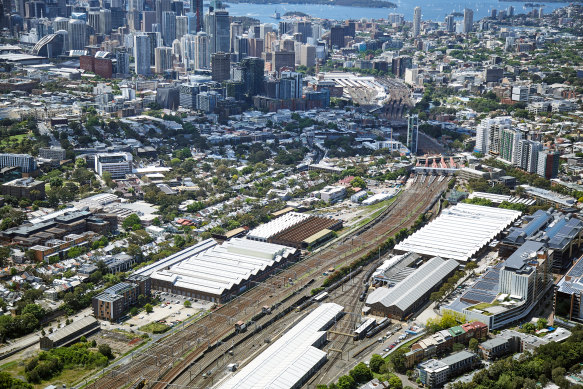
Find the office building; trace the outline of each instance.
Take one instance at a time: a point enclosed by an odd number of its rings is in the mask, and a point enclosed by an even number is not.
[[[449,15],[447,15],[445,19],[445,23],[446,31],[449,32],[455,32],[456,26],[455,19],[453,15],[451,14]]]
[[[195,16],[195,23],[192,31],[189,32],[193,33],[196,33],[200,31],[203,31],[203,16],[204,18],[203,9],[203,0],[190,0],[190,12],[194,14]]]
[[[31,155],[25,154],[16,154],[0,153],[0,169],[8,167],[19,167],[23,173],[34,173],[37,169],[37,164],[35,159]]]
[[[103,173],[108,172],[112,178],[125,178],[125,175],[132,172],[132,155],[129,153],[107,153],[105,154],[99,154],[95,155],[95,162],[94,169],[98,175],[103,176]]]
[[[60,147],[51,147],[47,148],[39,148],[39,158],[58,161],[61,161],[66,159],[66,150]]]
[[[180,40],[181,38],[189,32],[188,23],[188,17],[186,16],[177,16],[176,19],[176,39]]]
[[[10,196],[19,199],[27,199],[31,201],[42,200],[45,198],[45,181],[37,181],[32,178],[25,178],[23,179],[18,179],[2,184],[0,188],[2,196]]]
[[[239,22],[232,22],[230,25],[230,51],[228,52],[235,52],[235,42],[236,38],[243,35],[243,27],[241,23]]]
[[[394,76],[400,78],[404,78],[406,69],[411,69],[413,65],[412,62],[412,57],[406,56],[400,56],[392,59],[391,68],[392,72]]]
[[[418,6],[414,8],[413,25],[413,37],[417,37],[420,35],[421,25],[421,16],[422,10],[421,12],[421,7]]]
[[[272,70],[278,72],[283,68],[295,69],[295,53],[292,51],[277,51],[273,53],[272,62]]]
[[[162,14],[162,18],[161,29],[164,46],[171,47],[173,42],[176,38],[176,13],[172,11],[163,11]]]
[[[231,43],[230,38],[230,24],[229,13],[224,10],[210,10],[205,16],[205,26],[206,32],[209,38],[209,47],[210,53],[223,52],[227,53],[230,52],[230,47]]]
[[[76,19],[72,19],[69,21],[67,33],[68,32],[69,43],[68,48],[70,50],[82,50],[85,48],[87,41],[87,24],[82,20]]]
[[[469,34],[473,29],[473,10],[465,7],[464,11],[463,28],[463,33],[465,34]]]
[[[302,66],[311,67],[315,66],[316,62],[316,47],[308,44],[304,45],[301,45],[300,52],[300,57],[299,64]]]
[[[231,55],[228,53],[218,52],[212,54],[211,58],[212,80],[214,81],[221,82],[230,79],[230,59]]]
[[[415,115],[408,115],[407,137],[407,141],[406,146],[412,154],[417,154],[418,146],[419,116],[415,114]]]
[[[173,60],[172,49],[169,47],[157,47],[155,50],[155,72],[158,74],[163,73],[168,70],[171,70],[173,66]]]
[[[261,94],[263,90],[264,78],[264,73],[265,63],[261,58],[249,57],[241,60],[241,67],[243,75],[242,80],[245,84],[246,90],[246,94],[251,97]]]
[[[345,45],[345,34],[344,27],[340,25],[335,25],[330,28],[330,46],[333,48],[337,48],[339,49],[344,47]]]
[[[210,68],[210,59],[209,42],[208,35],[203,31],[197,33],[194,40],[195,46],[194,69],[206,69]]]
[[[150,75],[151,55],[151,38],[147,35],[134,35],[134,50],[135,72],[138,75]]]

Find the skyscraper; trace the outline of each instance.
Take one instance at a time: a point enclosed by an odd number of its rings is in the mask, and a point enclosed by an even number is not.
[[[156,22],[161,25],[162,23],[162,13],[166,11],[171,11],[171,0],[156,0],[155,2],[156,14]]]
[[[172,11],[163,11],[162,16],[162,36],[165,46],[171,46],[173,42],[176,37],[176,13]]]
[[[408,117],[407,138],[407,142],[406,147],[410,150],[411,154],[416,154],[418,149],[418,139],[419,119],[418,115],[409,115]]]
[[[212,80],[214,81],[221,82],[230,79],[230,53],[217,52],[212,54],[211,58]]]
[[[246,92],[249,97],[255,96],[261,94],[263,89],[264,77],[264,72],[265,64],[263,59],[254,57],[247,57],[241,61],[241,67],[243,74],[243,81],[245,85]]]
[[[68,46],[69,50],[83,50],[86,44],[87,38],[87,25],[84,20],[74,19],[69,20],[68,30],[69,44]]]
[[[447,15],[445,19],[446,31],[449,32],[455,32],[455,25],[456,25],[455,21],[454,16],[450,14],[451,15]]]
[[[339,25],[335,25],[337,26],[332,26],[330,30],[330,46],[332,47],[343,48],[345,44],[344,33],[344,27]]]
[[[136,74],[141,75],[148,75],[150,72],[151,50],[150,52],[151,45],[150,41],[150,37],[146,35],[134,35],[134,47],[135,69]]]
[[[195,14],[195,21],[196,19],[194,30],[195,33],[203,30],[203,0],[190,0],[190,12],[194,14]]]
[[[235,50],[235,40],[237,36],[241,36],[243,33],[243,27],[241,23],[239,22],[232,22],[230,25],[230,51],[228,52],[234,52]]]
[[[417,6],[414,10],[413,25],[413,37],[416,37],[420,35],[421,21],[421,7]]]
[[[205,26],[209,41],[209,47],[210,53],[221,52],[230,52],[230,24],[229,13],[224,10],[213,10],[209,9],[209,13],[205,17]]]
[[[208,35],[204,32],[201,31],[196,34],[194,41],[195,44],[194,69],[208,69],[210,61],[209,46],[209,42]]]
[[[112,29],[112,11],[108,9],[101,9],[100,12],[100,32],[106,35],[110,34],[110,33]]]
[[[467,34],[471,32],[473,28],[473,10],[467,8],[465,9],[464,10],[463,31],[464,34]]]
[[[159,74],[164,72],[167,70],[172,69],[172,48],[168,47],[157,47],[155,50],[155,72]]]
[[[177,16],[176,19],[176,39],[181,39],[181,37],[188,33],[188,17],[186,16]]]

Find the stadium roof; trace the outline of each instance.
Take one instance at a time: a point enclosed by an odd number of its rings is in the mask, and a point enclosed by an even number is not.
[[[303,379],[320,363],[326,360],[326,352],[318,349],[313,346],[325,337],[325,330],[342,311],[343,307],[334,303],[326,303],[319,306],[300,322],[232,377],[218,387],[220,389],[244,389],[259,388],[282,389],[295,388],[299,382]]]
[[[461,203],[453,207],[445,209],[439,217],[431,222],[395,247],[395,249],[403,251],[411,251],[423,255],[455,259],[459,261],[468,261],[501,232],[520,216],[522,212],[511,210]]]
[[[445,260],[438,257],[434,257],[428,261],[407,277],[401,282],[397,283],[395,287],[391,288],[380,287],[374,290],[367,298],[366,303],[368,305],[379,303],[386,307],[395,306],[404,312],[437,284],[442,282],[443,279],[458,267],[458,263],[453,260]]]

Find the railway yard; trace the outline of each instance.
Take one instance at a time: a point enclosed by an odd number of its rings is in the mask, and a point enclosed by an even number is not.
[[[85,386],[92,389],[125,388],[200,388],[213,386],[226,375],[226,366],[233,363],[243,366],[314,307],[308,304],[311,289],[320,287],[325,278],[322,274],[329,269],[347,265],[373,250],[401,229],[410,227],[420,214],[428,211],[438,204],[437,200],[447,186],[447,177],[433,177],[426,179],[411,178],[406,188],[389,207],[373,220],[356,230],[350,232],[328,245],[265,280],[243,294],[203,316],[189,322],[135,354],[123,363],[105,369],[96,380]],[[321,370],[308,383],[307,388],[334,379],[333,368],[363,347],[346,334],[352,334],[356,325],[361,322],[362,303],[359,298],[366,275],[375,264],[369,264],[359,271],[354,271],[346,282],[329,292],[328,299],[343,306],[345,314],[328,332],[328,342],[324,349],[328,354],[328,360]],[[235,332],[235,325],[243,321],[245,329]]]

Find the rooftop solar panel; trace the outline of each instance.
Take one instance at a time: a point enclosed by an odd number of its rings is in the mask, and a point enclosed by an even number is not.
[[[577,262],[571,269],[568,273],[569,276],[574,277],[579,277],[583,276],[583,257],[581,257]]]

